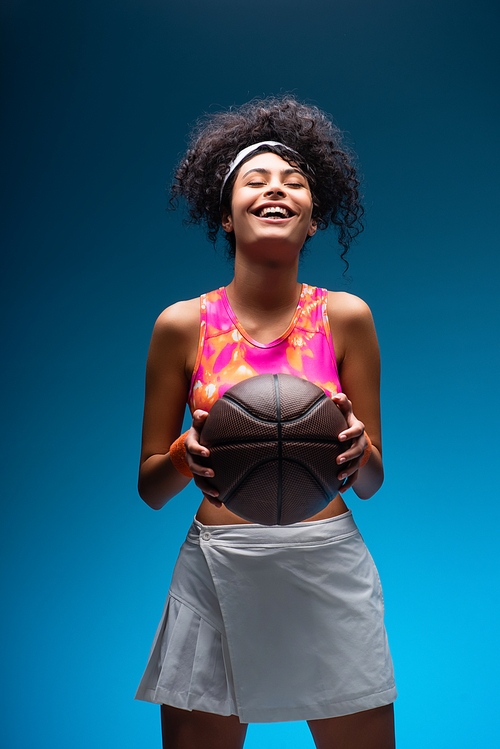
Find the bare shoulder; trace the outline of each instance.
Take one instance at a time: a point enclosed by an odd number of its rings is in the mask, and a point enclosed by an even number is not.
[[[184,372],[186,377],[190,377],[195,360],[198,345],[200,325],[200,305],[199,298],[178,302],[166,308],[159,316],[154,326],[148,358],[149,367],[164,370],[168,366]]]
[[[361,298],[346,292],[332,292],[328,291],[328,318],[338,365],[342,368],[347,352],[372,350],[378,352],[378,343],[374,324],[370,308]]]
[[[328,291],[328,316],[331,323],[360,327],[368,325],[373,327],[373,320],[370,308],[364,300],[357,296],[346,292],[336,292]]]
[[[163,310],[156,320],[154,332],[161,337],[171,337],[184,338],[198,332],[200,324],[200,305],[199,298],[177,302]]]

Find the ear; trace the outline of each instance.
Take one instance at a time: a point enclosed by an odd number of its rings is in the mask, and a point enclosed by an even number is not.
[[[315,219],[311,219],[311,220],[308,231],[308,236],[313,237],[317,230],[317,222]]]
[[[222,228],[228,233],[232,232],[233,230],[232,218],[227,209],[223,207],[221,214],[221,220]]]

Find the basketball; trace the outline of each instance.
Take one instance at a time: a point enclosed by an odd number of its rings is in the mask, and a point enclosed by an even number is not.
[[[237,515],[251,522],[266,525],[286,525],[304,520],[321,511],[335,496],[341,484],[337,477],[340,470],[335,459],[349,448],[351,441],[338,442],[338,434],[347,428],[346,420],[338,407],[321,388],[306,380],[287,374],[265,374],[249,378],[231,387],[215,402],[203,426],[200,443],[210,449],[210,456],[198,461],[214,470],[215,476],[208,482],[219,491],[218,499]]]

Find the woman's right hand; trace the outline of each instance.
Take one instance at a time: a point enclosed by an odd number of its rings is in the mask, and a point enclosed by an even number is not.
[[[207,482],[205,478],[213,478],[214,471],[196,462],[197,455],[205,458],[209,456],[209,450],[200,444],[200,438],[204,423],[209,413],[198,408],[193,415],[193,419],[191,428],[186,436],[184,444],[186,453],[186,459],[193,476],[196,485],[202,492],[204,496],[209,501],[216,507],[221,507],[222,503],[217,499],[218,495],[218,491]]]

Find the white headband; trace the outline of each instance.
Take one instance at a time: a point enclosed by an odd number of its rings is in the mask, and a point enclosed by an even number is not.
[[[241,150],[230,164],[228,173],[226,175],[223,181],[220,193],[220,200],[222,200],[222,194],[226,183],[229,177],[239,164],[253,151],[264,145],[277,146],[283,147],[299,155],[297,151],[281,143],[273,141],[263,141],[249,146]]]

